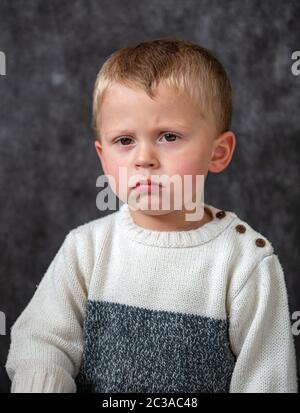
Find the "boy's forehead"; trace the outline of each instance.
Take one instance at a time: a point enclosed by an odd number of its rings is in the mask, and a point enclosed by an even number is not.
[[[199,106],[194,103],[186,93],[178,92],[175,89],[161,83],[153,90],[153,97],[150,97],[145,90],[137,86],[132,87],[117,83],[115,83],[108,88],[104,96],[101,109],[102,114],[107,119],[116,117],[120,117],[146,115],[148,117],[155,116],[159,118],[167,117],[168,118],[176,117],[176,119],[183,119],[182,123],[189,122],[194,115],[197,116],[201,115]]]

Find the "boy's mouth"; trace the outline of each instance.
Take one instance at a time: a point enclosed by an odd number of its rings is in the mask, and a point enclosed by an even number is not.
[[[138,184],[134,187],[134,191],[135,190],[139,192],[144,192],[149,193],[156,192],[154,193],[158,192],[161,185],[154,183],[149,183],[151,184],[145,183],[136,183]]]
[[[153,181],[154,180],[148,179],[144,179],[146,180],[141,180],[136,183],[133,187],[133,189],[140,187],[139,188],[141,189],[146,188],[157,187],[161,187],[162,185],[161,183]]]

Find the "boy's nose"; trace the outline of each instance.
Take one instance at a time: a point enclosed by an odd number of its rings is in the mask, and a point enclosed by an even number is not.
[[[156,167],[159,163],[157,156],[154,150],[149,147],[148,145],[141,147],[136,155],[135,160],[135,166],[138,167]]]
[[[144,159],[142,160],[138,160],[135,162],[135,166],[140,167],[154,167],[156,163],[154,160],[150,160]]]

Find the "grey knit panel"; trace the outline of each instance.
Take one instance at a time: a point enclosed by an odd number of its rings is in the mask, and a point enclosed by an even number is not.
[[[77,386],[77,392],[121,393],[182,392],[229,392],[230,381],[235,363],[235,358],[229,346],[228,333],[228,320],[221,320],[195,315],[148,309],[110,302],[89,300],[87,303],[84,330],[84,349],[80,371],[75,381]]]

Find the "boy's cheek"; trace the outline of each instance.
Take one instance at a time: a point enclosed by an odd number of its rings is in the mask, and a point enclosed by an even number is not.
[[[107,160],[107,168],[105,174],[112,190],[117,196],[125,202],[126,198],[128,194],[128,188],[130,175],[128,167],[124,164],[124,160],[122,163],[117,162],[114,160]]]
[[[106,166],[105,171],[104,171],[106,175],[110,175],[113,176],[117,181],[119,178],[119,173],[121,176],[122,170],[124,171],[127,165],[121,165],[123,164],[119,162],[114,159],[112,159],[108,158],[106,161]]]
[[[206,173],[206,168],[207,166],[205,161],[206,160],[197,158],[197,159],[190,158],[190,159],[186,158],[186,159],[174,161],[170,166],[168,169],[168,175],[179,175],[183,178],[184,176],[188,176],[203,175]]]

